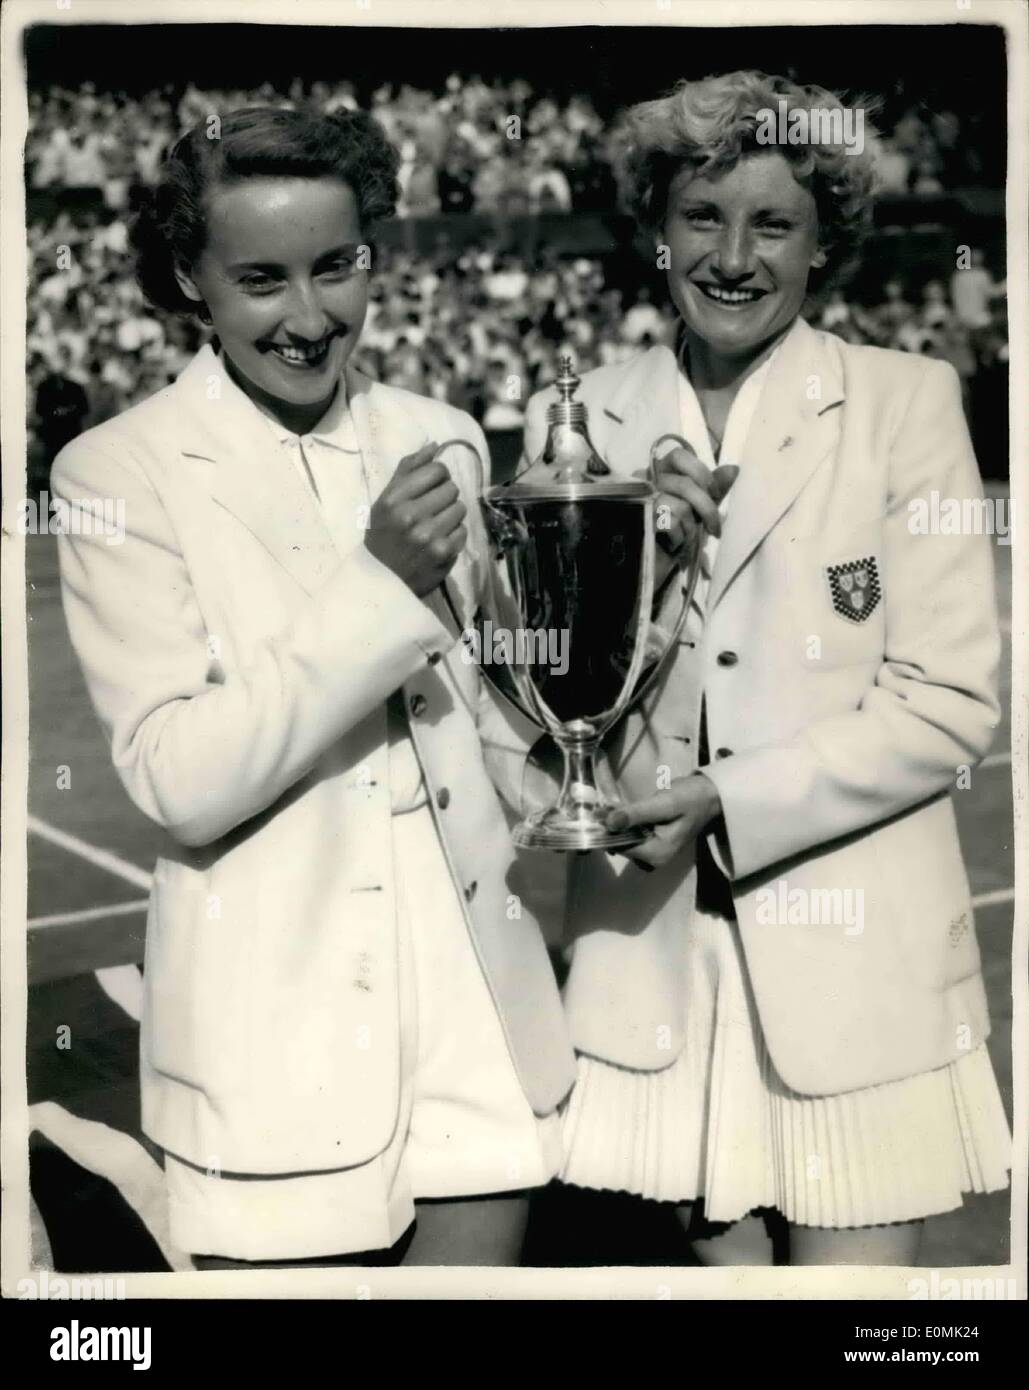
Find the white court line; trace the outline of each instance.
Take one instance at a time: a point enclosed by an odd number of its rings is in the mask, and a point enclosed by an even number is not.
[[[140,1142],[130,1135],[101,1122],[88,1120],[74,1114],[55,1102],[46,1101],[29,1107],[29,1131],[37,1130],[75,1162],[112,1183],[147,1228],[173,1271],[191,1270],[193,1266],[190,1256],[173,1245],[170,1237],[167,1193],[162,1169]]]
[[[984,907],[1013,901],[1015,897],[1015,888],[998,889],[974,896],[971,901],[973,908]]]
[[[76,924],[145,911],[149,901],[144,899],[42,916],[29,919],[26,925],[30,930]]]
[[[29,831],[107,871],[122,878],[140,888],[150,889],[153,876],[117,855],[89,844],[76,836],[60,830],[31,815],[26,818]]]
[[[99,985],[108,997],[115,1003],[137,1024],[141,1021],[143,1006],[143,977],[139,968],[132,964],[97,969],[94,974]]]

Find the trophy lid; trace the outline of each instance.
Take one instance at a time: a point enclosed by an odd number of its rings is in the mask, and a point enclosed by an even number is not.
[[[584,500],[590,497],[611,500],[654,496],[654,489],[649,482],[615,477],[594,446],[588,432],[586,405],[572,398],[581,383],[568,354],[560,359],[560,372],[554,383],[558,394],[547,410],[547,438],[539,457],[507,484],[489,489],[490,497],[500,500],[505,497],[518,501],[541,500]]]

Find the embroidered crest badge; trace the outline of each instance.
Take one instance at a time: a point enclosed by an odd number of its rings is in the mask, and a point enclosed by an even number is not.
[[[855,623],[864,621],[875,609],[881,598],[881,587],[875,559],[870,557],[826,567],[834,610],[844,618]]]

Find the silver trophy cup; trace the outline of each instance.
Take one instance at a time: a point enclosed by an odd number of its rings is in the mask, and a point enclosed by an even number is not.
[[[697,556],[680,555],[663,589],[676,588],[680,608],[655,649],[654,576],[657,491],[650,480],[616,478],[588,439],[585,405],[572,399],[579,382],[565,357],[557,380],[558,400],[548,408],[548,435],[541,457],[511,482],[480,491],[480,506],[491,549],[487,585],[476,613],[460,616],[447,585],[442,588],[453,617],[493,687],[556,742],[564,758],[561,788],[554,805],[526,817],[513,831],[518,846],[565,851],[625,849],[644,841],[651,832],[638,826],[609,832],[605,817],[618,803],[598,786],[596,762],[602,739],[650,686],[685,624],[698,572]],[[667,440],[685,443],[678,435],[663,435],[650,449],[651,472],[659,448]],[[475,453],[466,440],[441,444],[437,457],[457,442]]]

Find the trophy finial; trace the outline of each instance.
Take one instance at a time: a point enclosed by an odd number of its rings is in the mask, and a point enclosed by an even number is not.
[[[568,404],[580,384],[580,378],[574,373],[572,356],[567,354],[561,357],[559,363],[560,369],[559,374],[555,381],[555,385],[559,393],[562,404]]]
[[[590,439],[587,427],[587,410],[584,402],[572,400],[582,381],[575,371],[571,354],[563,354],[559,360],[559,373],[554,383],[558,398],[548,406],[546,417],[548,431],[542,454],[518,479],[550,484],[555,482],[573,484],[592,481],[596,477],[610,474],[611,470],[597,452]]]

